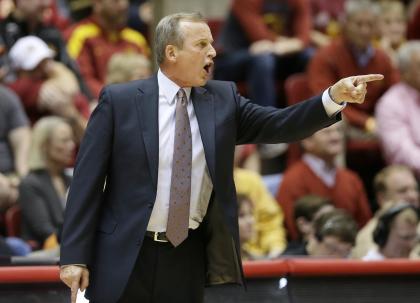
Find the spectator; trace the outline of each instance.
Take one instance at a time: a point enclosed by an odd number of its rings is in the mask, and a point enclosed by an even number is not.
[[[29,150],[30,138],[30,130],[28,126],[28,120],[17,96],[11,91],[4,86],[0,86],[0,212],[2,212],[12,205],[17,202],[18,196],[17,186],[20,178],[27,174],[28,168],[27,158]]]
[[[28,35],[33,35],[38,37],[54,49],[54,59],[66,65],[76,76],[83,93],[87,98],[91,99],[91,94],[81,76],[78,68],[74,61],[70,58],[67,52],[65,43],[59,30],[53,26],[47,24],[51,10],[51,1],[39,0],[15,0],[15,8],[9,16],[0,23],[0,45],[4,45],[6,50],[10,50],[17,40]],[[6,81],[13,81],[13,77],[9,77]]]
[[[356,74],[381,73],[385,76],[384,81],[373,84],[366,96],[364,104],[349,104],[343,112],[350,125],[373,134],[376,132],[376,124],[373,113],[376,102],[379,98],[390,86],[398,81],[398,71],[394,69],[387,55],[382,51],[373,47],[372,42],[375,32],[375,28],[376,12],[371,2],[367,0],[347,0],[345,7],[345,17],[343,27],[343,38],[332,42],[331,44],[319,50],[313,58],[308,68],[310,89],[315,93],[319,93],[334,83],[342,77],[346,77]]]
[[[343,114],[349,125],[346,129],[346,136],[348,140],[346,155],[347,166],[358,173],[368,191],[368,195],[371,199],[373,195],[370,190],[372,187],[371,183],[374,176],[384,165],[379,143],[377,137],[376,121],[374,117],[374,110],[376,103],[380,97],[390,86],[398,81],[399,77],[398,70],[394,67],[386,53],[380,49],[375,49],[372,43],[375,34],[376,8],[370,0],[347,0],[345,6],[345,14],[342,27],[343,31],[342,38],[334,40],[331,44],[317,51],[309,65],[308,72],[309,86],[313,93],[319,93],[334,83],[338,79],[356,74],[380,73],[385,76],[384,81],[370,85],[364,104],[350,104],[343,110]],[[372,209],[377,208],[373,204]]]
[[[252,249],[250,250],[248,243],[252,241],[257,237],[257,233],[255,227],[255,222],[254,209],[253,202],[245,195],[238,195],[237,199],[238,203],[238,217],[239,233],[241,248],[241,254],[243,260],[250,260],[258,258],[253,254]]]
[[[149,59],[143,55],[135,53],[115,53],[110,59],[107,67],[106,84],[121,83],[135,80],[144,79],[151,76],[152,72],[151,67],[151,63]]]
[[[314,221],[323,214],[328,212],[334,210],[334,208],[329,200],[325,198],[319,196],[313,195],[309,195],[301,197],[297,200],[294,206],[294,219],[297,230],[299,234],[299,238],[297,240],[289,242],[287,247],[284,253],[286,255],[294,255],[296,251],[302,251],[306,246],[310,236],[314,231],[313,229]]]
[[[397,65],[397,53],[400,46],[404,44],[406,40],[407,24],[405,6],[399,1],[386,1],[379,4],[378,18],[377,19],[379,39],[379,47],[386,52],[395,66]]]
[[[10,51],[10,55],[11,61],[18,74],[18,79],[9,86],[20,96],[26,111],[33,124],[42,116],[53,114],[67,119],[72,126],[78,143],[81,141],[90,111],[87,99],[81,93],[76,79],[70,70],[62,64],[53,60],[54,52],[39,38],[35,36],[28,36],[18,40]]]
[[[344,135],[341,123],[337,123],[329,127],[321,130],[310,137],[302,141],[302,145],[305,152],[301,160],[292,165],[285,173],[277,195],[277,199],[285,214],[285,220],[290,239],[295,240],[299,237],[294,220],[294,203],[301,197],[310,194],[318,195],[330,199],[335,207],[344,209],[352,215],[361,227],[370,219],[371,213],[365,191],[362,183],[360,179],[355,173],[348,169],[338,167],[336,160],[339,155],[343,153],[343,147]]]
[[[3,86],[0,86],[0,173],[7,174],[14,174],[20,177],[25,176],[28,170],[27,156],[29,151],[30,135],[29,121],[21,105],[19,98],[9,89]]]
[[[357,232],[357,225],[353,218],[349,214],[342,210],[337,209],[323,214],[314,221],[314,232],[310,234],[309,239],[307,244],[301,252],[295,251],[293,255],[304,255],[312,257],[344,258],[348,258],[354,243]]]
[[[232,4],[231,11],[225,23],[217,43],[220,50],[216,59],[215,70],[215,78],[220,80],[247,81],[250,97],[254,102],[263,105],[277,106],[276,81],[280,76],[284,79],[290,74],[304,70],[308,57],[304,50],[308,44],[311,27],[310,7],[308,2],[303,0],[278,0],[274,1],[258,0],[234,0]]]
[[[72,129],[64,119],[57,117],[51,116],[42,118],[34,125],[33,132],[33,137],[29,161],[30,173],[22,181],[19,188],[20,196],[20,202],[22,209],[22,238],[29,240],[34,240],[39,242],[43,248],[55,248],[58,244],[58,239],[59,231],[62,225],[67,192],[71,178],[65,172],[65,168],[73,161],[73,154],[75,146],[74,142]]]
[[[92,0],[93,10],[92,15],[75,24],[70,30],[68,34],[68,42],[67,46],[70,56],[76,60],[80,66],[81,72],[93,94],[97,98],[102,87],[105,83],[107,64],[113,54],[121,52],[131,52],[140,53],[147,56],[149,55],[149,49],[146,40],[143,35],[136,31],[131,29],[126,26],[128,13],[128,0]]]
[[[286,235],[283,223],[284,217],[282,209],[278,205],[273,197],[264,184],[260,175],[252,171],[235,167],[234,170],[234,179],[238,194],[247,196],[253,204],[256,236],[247,243],[247,249],[255,256],[270,258],[276,258],[282,253],[286,246]]]
[[[399,67],[402,77],[402,81],[392,86],[380,99],[376,109],[376,118],[378,122],[378,134],[383,147],[385,157],[389,163],[402,164],[406,165],[413,169],[417,176],[420,177],[420,132],[419,134],[420,125],[420,40],[407,42],[399,51]]]
[[[367,261],[382,260],[392,258],[408,258],[417,241],[417,226],[419,222],[419,216],[418,209],[411,204],[401,203],[394,206],[389,209],[379,217],[378,223],[374,231],[373,236],[374,241],[379,247],[371,249],[362,259]]]
[[[361,258],[366,255],[369,250],[376,247],[372,235],[378,223],[378,217],[388,209],[398,202],[404,201],[416,207],[420,207],[420,200],[419,187],[413,173],[408,167],[399,165],[392,165],[383,169],[375,176],[374,183],[374,188],[376,196],[376,199],[380,208],[371,219],[359,232],[356,239],[356,244],[351,256],[355,258]]]

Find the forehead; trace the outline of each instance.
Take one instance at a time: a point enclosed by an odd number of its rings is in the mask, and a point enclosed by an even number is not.
[[[356,11],[349,15],[348,16],[348,21],[373,21],[375,18],[375,16],[373,12],[369,10],[358,10],[360,11]]]
[[[394,190],[407,186],[413,186],[417,183],[416,182],[412,174],[407,171],[403,170],[397,170],[392,173],[392,175],[391,173],[387,179],[387,184],[389,189],[394,189]]]
[[[68,135],[72,130],[70,126],[68,124],[64,123],[57,123],[53,129],[51,133],[51,137],[63,137]]]
[[[185,20],[181,20],[179,24],[180,31],[184,34],[184,39],[192,39],[196,40],[203,39],[207,39],[211,40],[212,36],[208,25],[204,22],[197,22]]]
[[[338,237],[334,235],[328,235],[323,238],[323,243],[328,245],[342,248],[347,248],[352,246],[352,244],[343,241]]]

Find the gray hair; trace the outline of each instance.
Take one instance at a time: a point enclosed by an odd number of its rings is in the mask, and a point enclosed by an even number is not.
[[[412,40],[407,42],[401,46],[398,52],[398,64],[400,71],[404,72],[405,71],[410,67],[411,63],[411,58],[414,53],[420,53],[420,40]]]
[[[346,0],[344,9],[346,18],[348,18],[352,16],[357,13],[365,11],[371,12],[375,14],[376,16],[378,13],[378,5],[377,5],[370,0]]]
[[[179,25],[181,21],[200,22],[206,22],[203,16],[199,13],[177,13],[175,14],[169,15],[160,20],[156,28],[155,35],[155,52],[156,58],[158,65],[164,62],[165,56],[165,49],[167,45],[174,45],[178,47],[178,48],[182,48],[184,40],[183,34],[180,29]]]

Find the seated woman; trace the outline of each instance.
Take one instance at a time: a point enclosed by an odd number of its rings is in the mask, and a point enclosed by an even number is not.
[[[241,255],[243,260],[248,260],[259,259],[250,248],[250,244],[257,236],[255,225],[254,210],[253,202],[251,200],[247,195],[242,194],[238,194],[237,198],[238,204],[238,218],[239,232],[241,247]]]
[[[62,224],[67,191],[70,183],[70,177],[65,174],[65,170],[72,161],[74,153],[75,145],[72,129],[68,123],[62,118],[52,116],[42,118],[34,125],[32,142],[29,160],[29,166],[30,172],[22,181],[19,188],[20,196],[20,202],[22,210],[22,238],[29,240],[35,240],[39,242],[43,248],[53,248],[58,246],[58,241],[57,237]]]

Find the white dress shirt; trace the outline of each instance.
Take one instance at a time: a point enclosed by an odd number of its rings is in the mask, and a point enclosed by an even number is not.
[[[158,171],[157,194],[154,206],[147,229],[149,231],[161,232],[166,231],[169,205],[173,156],[175,124],[176,95],[180,87],[167,77],[159,70],[157,74],[159,90],[159,115],[159,160]],[[198,123],[191,99],[191,88],[184,88],[188,102],[187,109],[190,122],[192,141],[192,161],[191,184],[190,212],[189,227],[194,229],[198,227],[206,213],[211,194],[213,187],[207,168],[202,140],[200,135]]]
[[[159,69],[157,76],[158,80],[159,94],[158,116],[159,134],[159,157],[157,191],[157,195],[147,229],[148,231],[161,232],[166,231],[169,206],[174,142],[176,95],[180,87],[172,81]],[[198,227],[206,213],[213,186],[206,163],[203,145],[201,138],[197,119],[190,96],[191,94],[191,88],[184,88],[186,93],[188,102],[187,109],[189,115],[192,138],[192,166],[189,228],[194,229]],[[328,115],[332,116],[344,108],[344,105],[339,105],[332,101],[328,93],[327,89],[322,96],[322,101]]]

